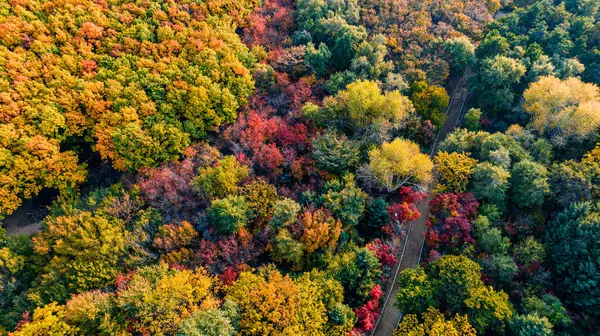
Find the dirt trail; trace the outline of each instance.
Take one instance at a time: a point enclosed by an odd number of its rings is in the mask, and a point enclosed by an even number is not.
[[[414,268],[420,263],[421,255],[424,243],[424,236],[426,229],[426,220],[429,215],[429,202],[431,198],[431,193],[429,193],[429,197],[418,204],[417,207],[421,214],[420,218],[410,224],[398,266],[394,267],[393,272],[395,272],[393,286],[387,295],[383,306],[381,315],[372,334],[374,336],[391,336],[401,318],[402,314],[394,305],[397,294],[399,290],[399,286],[396,280],[398,273],[407,268]],[[432,158],[436,154],[439,145],[453,129],[457,126],[468,95],[468,86],[467,79],[470,72],[467,70],[464,76],[454,83],[450,82],[450,87],[453,88],[453,95],[446,113],[447,117],[444,126],[439,132],[430,154]],[[433,189],[435,181],[428,188],[429,191]],[[433,176],[437,176],[436,171]]]

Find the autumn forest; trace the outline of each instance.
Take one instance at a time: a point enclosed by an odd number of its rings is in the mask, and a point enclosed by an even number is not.
[[[124,335],[231,336],[237,335],[452,336],[496,335],[533,336],[600,335],[600,0],[0,0],[0,336]]]

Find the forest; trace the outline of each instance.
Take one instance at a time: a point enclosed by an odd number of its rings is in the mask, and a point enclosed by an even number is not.
[[[0,223],[0,336],[124,335],[229,336],[239,335],[456,336],[491,335],[537,336],[600,335],[600,0],[4,0],[0,2]],[[22,218],[31,206],[37,215]]]

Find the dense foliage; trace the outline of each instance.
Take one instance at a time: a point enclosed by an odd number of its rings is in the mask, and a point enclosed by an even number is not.
[[[39,203],[38,193],[55,195],[30,236],[0,229],[0,335],[367,335],[377,326],[403,251],[425,241],[419,266],[398,273],[398,295],[389,299],[404,315],[393,335],[592,335],[600,326],[600,87],[600,7],[596,1],[552,0],[214,0],[60,1],[10,0],[0,5],[0,216],[8,224]],[[103,184],[94,179],[108,168],[115,178]],[[428,230],[410,239],[415,220]]]

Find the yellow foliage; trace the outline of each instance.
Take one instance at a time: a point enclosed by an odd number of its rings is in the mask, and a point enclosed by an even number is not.
[[[240,325],[243,335],[323,335],[327,318],[325,306],[320,299],[321,291],[317,284],[306,275],[294,281],[288,276],[283,276],[273,268],[259,270],[259,274],[248,272],[241,273],[238,279],[232,286],[228,288],[227,297],[239,304],[242,311]]]
[[[32,320],[28,323],[24,324],[20,330],[13,333],[12,336],[64,336],[79,335],[80,333],[77,328],[72,327],[64,321],[65,307],[58,305],[55,303],[51,303],[45,306],[34,309]]]
[[[155,267],[143,269],[134,274],[131,280],[117,290],[116,297],[116,305],[132,316],[132,326],[135,331],[155,335],[173,334],[178,330],[180,323],[197,310],[206,310],[218,307],[220,301],[212,294],[216,283],[215,279],[207,274],[205,270],[200,268],[195,271],[187,270],[178,271],[170,269],[166,264],[162,263]]]
[[[426,185],[432,181],[432,175],[433,163],[428,155],[421,153],[418,145],[412,141],[399,138],[397,138],[390,143],[385,143],[379,148],[375,148],[369,152],[369,163],[367,167],[371,177],[377,185],[391,192],[406,184]]]
[[[559,135],[576,138],[582,138],[596,131],[600,125],[600,90],[597,85],[583,82],[579,78],[572,77],[562,80],[555,77],[548,76],[540,78],[538,82],[532,83],[524,93],[524,109],[532,115],[532,127],[550,136]]]
[[[446,320],[445,316],[440,311],[430,306],[427,311],[421,314],[421,323],[416,314],[408,314],[404,316],[402,321],[398,326],[393,335],[396,336],[476,336],[476,331],[469,323],[467,316],[456,315],[450,320]]]
[[[364,128],[372,124],[377,124],[386,127],[392,126],[405,119],[413,113],[414,109],[410,100],[406,97],[401,95],[399,91],[386,92],[382,94],[377,82],[365,80],[359,80],[347,85],[346,89],[341,91],[334,97],[326,98],[324,103],[326,107],[337,112],[338,115],[345,117],[353,121],[357,127]]]
[[[465,192],[472,172],[477,162],[477,160],[471,158],[467,155],[455,152],[451,153],[443,152],[439,152],[434,159],[440,179],[438,184],[436,187],[436,192]]]

